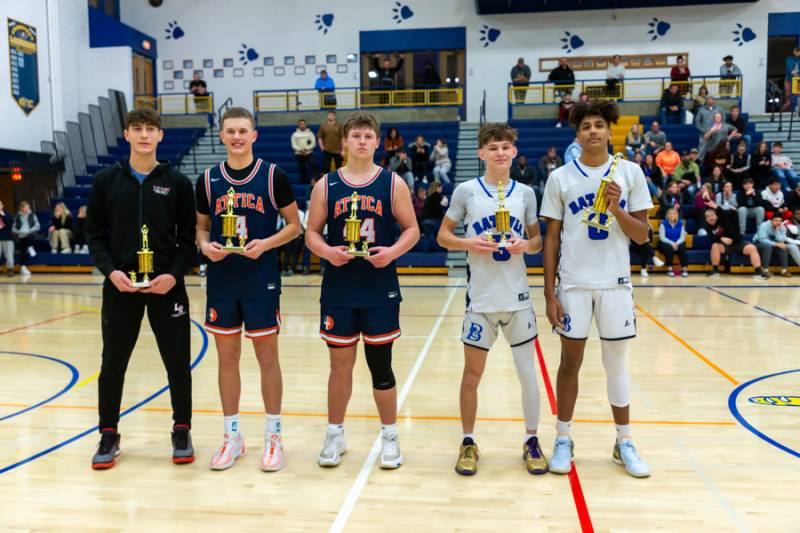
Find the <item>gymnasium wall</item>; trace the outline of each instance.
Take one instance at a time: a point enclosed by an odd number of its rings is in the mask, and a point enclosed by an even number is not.
[[[326,64],[338,87],[358,86],[359,65],[346,63],[345,55],[359,52],[359,31],[463,26],[467,28],[468,120],[477,120],[481,91],[487,90],[488,115],[491,120],[505,120],[507,113],[505,90],[511,68],[519,55],[535,68],[541,56],[689,51],[691,71],[696,74],[718,74],[722,56],[732,53],[744,73],[744,108],[756,111],[763,109],[768,13],[798,10],[798,2],[790,0],[764,0],[751,4],[726,4],[713,6],[591,11],[560,13],[476,16],[474,0],[408,0],[404,3],[393,0],[354,1],[306,0],[300,3],[277,0],[238,0],[221,7],[216,0],[166,0],[161,8],[151,8],[147,2],[123,2],[121,17],[126,23],[159,39],[158,91],[163,92],[182,92],[194,69],[201,69],[218,102],[232,96],[237,105],[252,106],[252,89],[311,88],[317,76],[314,65],[304,65],[305,55],[314,55],[317,64]],[[567,31],[583,43],[568,55],[562,48]],[[629,71],[628,77],[662,76],[669,74],[663,69]],[[654,18],[670,25],[665,34],[649,33]],[[284,56],[295,56],[296,66],[305,66],[305,74],[295,74],[294,66],[283,66]],[[577,72],[578,79],[603,78],[604,72]],[[545,80],[547,75],[533,68],[533,80]],[[224,78],[213,78],[213,69],[222,69]],[[337,63],[325,63],[326,55],[336,55]],[[274,57],[274,66],[265,66],[264,57]],[[284,76],[273,74],[276,66],[284,67]],[[202,68],[204,58],[213,62],[213,68]],[[193,68],[182,68],[184,59],[193,61]],[[736,30],[746,38],[736,43]],[[338,65],[347,69],[347,73],[336,73]],[[174,68],[164,68],[165,61],[172,62]],[[223,60],[231,59],[231,66],[225,68]],[[179,71],[184,79],[174,78]]]
[[[107,96],[111,87],[125,92],[128,102],[132,102],[132,60],[130,47],[122,47],[90,49],[89,42],[88,9],[86,0],[44,0],[28,1],[0,0],[0,11],[3,24],[8,17],[35,26],[37,31],[39,84],[39,105],[27,117],[10,95],[10,85],[6,80],[0,83],[0,148],[8,148],[39,151],[41,140],[52,140],[52,131],[64,129],[66,121],[77,121],[78,112],[87,112],[89,103],[96,103],[99,96]],[[7,31],[0,38],[0,79],[9,80],[9,57]]]

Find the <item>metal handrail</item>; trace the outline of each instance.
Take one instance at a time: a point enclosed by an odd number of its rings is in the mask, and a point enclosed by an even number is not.
[[[463,106],[463,90],[462,86],[452,87],[443,86],[434,88],[392,89],[388,88],[364,89],[355,87],[341,88],[322,92],[312,89],[253,90],[253,109],[257,113],[296,111],[323,111],[327,109],[354,109],[384,107],[418,107],[441,106]]]
[[[213,139],[214,135],[214,126],[218,119],[220,121],[224,110],[227,110],[233,103],[232,97],[228,97],[220,106],[217,111],[213,118],[210,128],[212,139],[211,138],[212,153],[216,153],[216,144]]]

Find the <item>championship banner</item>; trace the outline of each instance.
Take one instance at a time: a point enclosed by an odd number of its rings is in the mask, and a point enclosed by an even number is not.
[[[37,35],[35,27],[8,18],[8,30],[10,66],[11,95],[27,116],[35,109],[39,102],[38,56]]]

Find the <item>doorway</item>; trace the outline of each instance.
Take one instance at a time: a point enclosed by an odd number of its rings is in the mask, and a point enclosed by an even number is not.
[[[133,53],[133,70],[134,96],[154,96],[154,70],[153,61],[149,58]]]

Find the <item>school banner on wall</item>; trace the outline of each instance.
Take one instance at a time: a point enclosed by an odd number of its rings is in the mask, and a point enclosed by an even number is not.
[[[8,18],[8,30],[10,66],[11,95],[26,115],[30,114],[37,106],[39,102],[38,53],[36,27]]]

